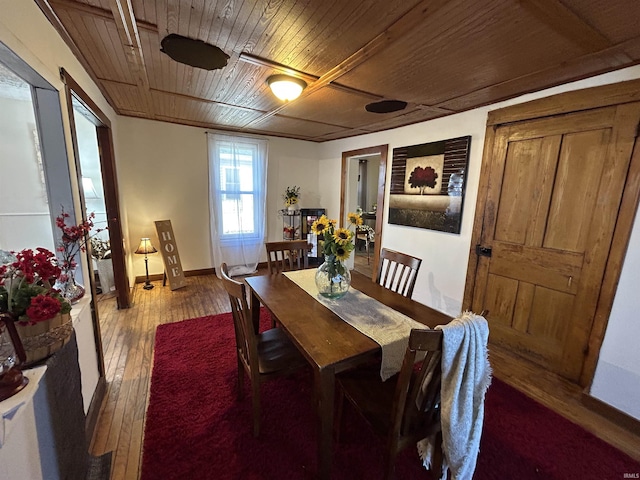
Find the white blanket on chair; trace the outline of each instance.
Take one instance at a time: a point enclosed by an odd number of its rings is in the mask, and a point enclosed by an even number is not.
[[[443,443],[443,478],[446,478],[447,468],[452,472],[452,480],[471,480],[475,469],[483,423],[485,393],[491,381],[491,369],[488,359],[487,345],[489,332],[486,320],[481,316],[469,312],[465,312],[448,324],[435,327],[443,331],[441,406],[441,420]],[[430,468],[434,438],[419,442],[418,449],[426,468]]]

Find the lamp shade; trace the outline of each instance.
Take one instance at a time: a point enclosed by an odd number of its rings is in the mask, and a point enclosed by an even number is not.
[[[155,253],[157,252],[156,248],[152,245],[149,238],[142,238],[140,244],[135,252],[137,254],[148,254]]]
[[[275,96],[284,101],[290,101],[296,99],[307,85],[305,81],[297,78],[282,74],[271,75],[267,80],[267,82]]]

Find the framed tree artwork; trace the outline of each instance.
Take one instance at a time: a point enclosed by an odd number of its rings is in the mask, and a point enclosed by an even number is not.
[[[467,136],[405,147],[394,148],[393,152],[388,219],[389,223],[459,234],[460,232],[467,170],[471,137]]]

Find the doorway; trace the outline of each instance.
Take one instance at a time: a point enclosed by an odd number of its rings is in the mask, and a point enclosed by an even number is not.
[[[90,271],[93,275],[96,293],[100,295],[116,295],[116,290],[114,279],[110,237],[107,228],[107,220],[99,150],[95,124],[97,120],[77,99],[72,98],[74,126],[82,181],[81,185],[84,197],[85,207],[85,214],[94,216],[93,222],[98,232],[93,233],[90,239]]]
[[[354,269],[374,279],[377,271],[382,234],[382,218],[384,207],[388,145],[382,145],[361,149],[342,152],[341,194],[340,203],[340,223],[346,226],[348,212],[354,212],[358,209],[362,209],[363,228],[357,230],[356,241],[356,249],[353,256]]]
[[[102,240],[108,241],[109,257],[108,265],[97,261],[102,259],[93,258],[100,253],[95,252],[87,258],[89,265],[95,265],[99,276],[100,267],[104,267],[100,287],[104,293],[115,293],[118,308],[129,308],[131,304],[131,295],[126,267],[114,155],[110,121],[84,91],[65,70],[61,68],[61,76],[65,82],[67,103],[70,119],[78,177],[78,184],[84,186],[80,191],[83,211],[86,215],[88,209],[97,208],[101,215],[96,221],[104,220],[108,229]],[[92,282],[92,290],[95,295],[97,283],[94,276]],[[98,321],[94,327],[99,331]]]
[[[485,311],[491,332],[490,344],[508,349],[542,368],[584,387],[591,381],[612,303],[639,196],[637,180],[640,158],[635,142],[640,121],[640,103],[632,101],[640,90],[640,82],[627,82],[630,103],[625,103],[621,92],[607,104],[610,86],[569,93],[493,112],[487,132],[480,187],[472,243],[479,246],[470,257],[464,305],[474,311]],[[534,114],[545,110],[544,118]],[[542,103],[551,109],[539,109]]]

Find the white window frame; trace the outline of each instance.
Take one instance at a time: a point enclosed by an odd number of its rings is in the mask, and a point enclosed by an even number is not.
[[[211,215],[211,237],[214,266],[225,263],[237,273],[249,273],[255,270],[263,251],[266,234],[266,198],[268,145],[266,140],[260,138],[217,133],[208,133],[210,209]],[[227,181],[226,173],[230,169],[238,169],[238,183]],[[228,214],[233,214],[236,218],[229,218]],[[243,211],[243,206],[252,210]]]

